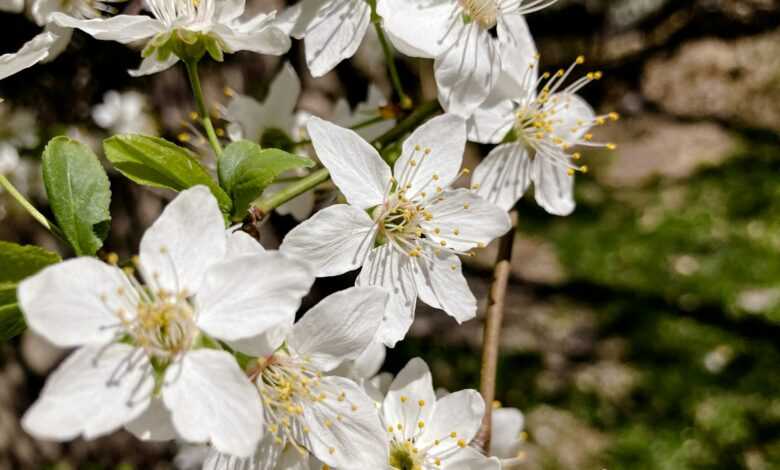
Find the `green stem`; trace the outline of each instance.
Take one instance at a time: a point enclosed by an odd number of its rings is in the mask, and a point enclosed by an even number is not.
[[[374,26],[386,60],[391,81],[400,101],[401,108],[407,110],[412,108],[413,104],[412,100],[404,92],[395,63],[393,52],[387,39],[382,27],[382,18],[376,12],[376,0],[368,0],[371,7],[371,20]]]
[[[198,61],[190,60],[184,61],[193,93],[196,103],[198,113],[202,124],[207,134],[211,146],[218,158],[222,156],[222,149],[210,118],[199,76],[198,69]]]
[[[254,204],[255,207],[259,212],[261,216],[267,215],[274,209],[302,194],[313,189],[320,184],[328,180],[330,176],[328,170],[324,168],[314,172],[298,181],[287,186],[281,191],[263,199]]]
[[[0,185],[35,219],[44,227],[58,237],[62,238],[62,234],[60,229],[55,224],[50,221],[27,200],[13,185],[4,175],[0,175]]]

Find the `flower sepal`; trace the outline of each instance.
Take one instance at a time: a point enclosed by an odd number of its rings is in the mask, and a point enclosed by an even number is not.
[[[225,52],[230,52],[222,40],[216,35],[212,33],[198,32],[178,28],[173,30],[156,35],[146,46],[142,52],[144,58],[155,56],[159,62],[165,62],[172,54],[185,62],[199,62],[207,52],[214,61],[223,62]]]

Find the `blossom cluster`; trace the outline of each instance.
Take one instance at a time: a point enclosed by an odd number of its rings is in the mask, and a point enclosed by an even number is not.
[[[76,349],[52,376],[22,421],[25,431],[44,439],[96,438],[124,427],[142,440],[177,440],[202,447],[203,469],[302,469],[307,468],[415,470],[497,469],[513,464],[523,417],[517,410],[493,409],[494,427],[502,426],[485,454],[474,441],[491,406],[473,389],[437,396],[427,364],[415,358],[394,378],[379,373],[387,347],[395,347],[409,332],[419,300],[462,323],[476,318],[478,303],[463,274],[461,260],[512,230],[509,213],[533,182],[536,202],[550,214],[566,215],[574,211],[573,174],[586,171],[575,148],[614,146],[593,141],[590,128],[618,118],[616,114],[598,115],[576,92],[601,75],[597,72],[570,79],[581,57],[567,70],[539,74],[539,57],[523,15],[548,7],[555,0],[303,0],[281,12],[246,16],[244,0],[146,0],[141,14],[116,14],[118,2],[31,0],[30,12],[44,31],[15,53],[0,56],[0,79],[59,55],[76,28],[100,40],[143,45],[142,60],[131,76],[154,74],[183,61],[202,106],[196,65],[206,56],[218,61],[239,50],[281,56],[290,48],[291,38],[303,40],[307,65],[314,78],[324,75],[354,54],[371,25],[403,55],[433,60],[439,103],[444,112],[403,132],[389,148],[376,143],[405,117],[375,88],[355,111],[342,101],[330,121],[295,111],[301,84],[293,68],[285,63],[262,103],[234,92],[223,111],[231,144],[224,152],[207,115],[198,112],[217,160],[221,189],[202,182],[185,188],[157,185],[180,191],[142,238],[138,256],[123,264],[116,256],[81,256],[48,267],[19,283],[18,301],[30,328],[58,346]],[[279,201],[269,208],[292,214],[301,222],[287,234],[278,250],[267,250],[237,223],[254,212],[224,210],[223,194],[234,208],[244,196],[224,182],[249,167],[225,163],[241,149],[260,152],[269,148],[306,154],[311,165],[285,165],[270,180],[286,176],[299,183],[325,173],[342,196],[317,212],[312,188],[295,192],[282,182],[264,181],[262,195]],[[114,93],[93,113],[98,124],[117,133],[153,132],[154,124],[137,120],[142,98]],[[327,296],[296,321],[296,315],[316,278],[335,276],[359,269],[354,287]],[[467,142],[498,144],[474,171],[468,187],[458,183],[470,170],[461,167]],[[410,107],[409,98],[397,89],[399,110]],[[15,0],[4,8],[22,9]]]

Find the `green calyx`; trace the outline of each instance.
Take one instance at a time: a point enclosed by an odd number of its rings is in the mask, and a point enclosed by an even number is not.
[[[154,56],[161,62],[166,60],[173,54],[183,61],[188,62],[197,62],[207,53],[216,61],[220,62],[224,61],[224,52],[230,52],[224,42],[215,34],[208,32],[196,32],[183,29],[175,29],[175,30],[159,34],[152,39],[143,50],[142,56],[146,58]]]

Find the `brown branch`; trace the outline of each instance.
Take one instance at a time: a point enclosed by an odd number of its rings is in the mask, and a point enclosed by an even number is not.
[[[497,259],[494,270],[493,280],[489,294],[489,301],[484,328],[482,362],[480,391],[485,401],[486,409],[481,428],[474,441],[486,454],[490,447],[492,419],[492,405],[495,400],[497,368],[499,352],[499,346],[507,288],[511,273],[511,265],[512,249],[514,242],[518,216],[516,211],[512,211],[510,215],[512,224],[511,230],[500,239]]]

